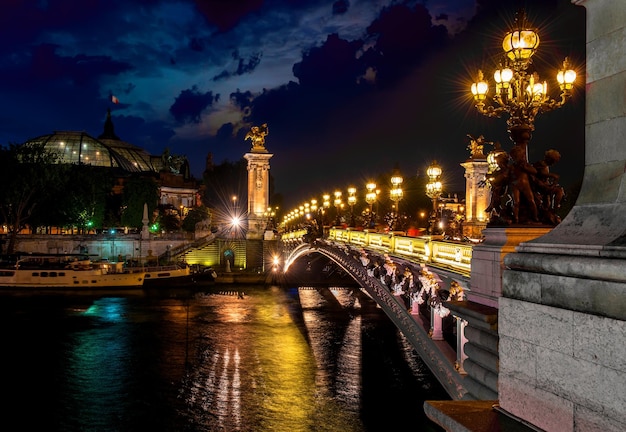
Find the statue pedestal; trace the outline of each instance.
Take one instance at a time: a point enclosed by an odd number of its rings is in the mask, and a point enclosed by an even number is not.
[[[475,399],[494,400],[498,398],[499,353],[498,314],[499,302],[502,295],[502,280],[504,269],[504,257],[514,251],[520,243],[534,239],[550,231],[550,227],[491,227],[484,230],[485,241],[473,247],[471,269],[470,290],[466,292],[467,300],[451,302],[445,304],[460,322],[467,323],[462,326],[463,334],[459,336],[465,341],[459,356],[459,369],[467,373],[464,386]]]
[[[467,300],[498,309],[498,300],[502,295],[502,275],[504,268],[504,256],[514,251],[519,244],[536,238],[550,231],[552,227],[490,227],[483,230],[484,242],[473,247],[472,255],[470,289],[467,293]]]

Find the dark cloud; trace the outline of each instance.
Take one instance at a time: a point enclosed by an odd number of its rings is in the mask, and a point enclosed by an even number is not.
[[[344,14],[348,11],[350,4],[349,0],[339,0],[334,3],[333,2],[333,7],[332,11],[333,15],[339,15]]]
[[[321,47],[315,47],[304,53],[302,61],[293,65],[293,73],[303,87],[308,87],[333,89],[340,88],[348,89],[355,86],[357,82],[356,78],[365,72],[365,66],[357,57],[357,53],[364,44],[360,41],[354,41],[350,42],[342,39],[336,34],[330,34]]]
[[[199,91],[195,85],[193,88],[181,91],[181,92],[169,110],[176,121],[180,123],[201,123],[201,113],[213,104],[215,97],[211,91],[203,93]]]
[[[230,99],[232,103],[236,106],[243,112],[250,109],[251,104],[255,97],[252,92],[248,91],[243,92],[237,89],[237,91],[230,94]]]
[[[449,40],[448,32],[445,26],[438,25],[434,26],[428,10],[422,5],[416,5],[412,8],[402,3],[385,8],[380,15],[367,29],[368,35],[376,40],[375,46],[369,50],[366,56],[367,60],[377,71],[377,79],[379,83],[387,83],[396,81],[411,71],[415,66],[424,62],[428,57],[444,48]]]
[[[256,53],[250,56],[247,61],[240,57],[236,73],[238,75],[242,75],[248,73],[252,73],[259,64],[261,60],[262,54],[260,53]]]
[[[108,56],[92,56],[81,54],[74,56],[61,56],[56,53],[60,47],[55,44],[40,44],[33,47],[31,51],[22,56],[14,56],[14,64],[0,70],[0,77],[14,75],[15,83],[26,82],[23,78],[28,77],[27,83],[29,87],[40,85],[50,85],[55,82],[55,86],[63,86],[64,84],[83,85],[98,82],[103,76],[114,75],[133,69],[129,64],[114,60]]]
[[[232,55],[234,60],[237,60],[237,68],[233,71],[224,70],[218,74],[212,77],[212,81],[218,81],[222,80],[227,79],[233,76],[238,76],[251,73],[257,68],[261,61],[262,53],[257,53],[251,54],[249,58],[247,59],[240,57],[238,51],[234,51]]]
[[[228,31],[237,25],[242,18],[251,13],[259,10],[263,6],[264,0],[235,0],[237,1],[227,0],[218,1],[210,0],[195,0],[197,9],[203,14],[208,23],[217,27],[222,32]]]

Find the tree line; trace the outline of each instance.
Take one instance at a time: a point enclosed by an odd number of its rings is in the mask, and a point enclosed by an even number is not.
[[[45,144],[23,145],[0,146],[0,219],[7,230],[7,253],[14,253],[17,234],[25,230],[35,233],[48,233],[53,228],[65,228],[80,233],[88,233],[108,227],[127,227],[141,229],[145,202],[148,206],[150,222],[167,231],[183,230],[193,232],[197,222],[211,218],[207,207],[193,208],[182,221],[177,213],[159,205],[158,172],[151,175],[122,173],[114,169],[81,164],[60,164],[56,154],[45,149]],[[154,221],[152,214],[159,214]]]

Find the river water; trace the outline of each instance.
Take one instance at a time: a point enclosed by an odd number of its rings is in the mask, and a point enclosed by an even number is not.
[[[349,289],[332,289],[340,307],[334,307],[316,289],[285,289],[274,287],[220,285],[202,291],[154,290],[135,295],[114,293],[89,296],[66,295],[0,296],[0,317],[2,389],[2,422],[5,430],[84,431],[356,431],[442,431],[423,413],[423,400],[448,398],[446,393],[381,310],[356,301]]]

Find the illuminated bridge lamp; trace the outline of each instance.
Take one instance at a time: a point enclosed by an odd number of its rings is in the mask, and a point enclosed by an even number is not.
[[[510,139],[518,146],[522,148],[527,162],[527,145],[534,130],[534,122],[537,115],[562,107],[570,97],[576,78],[576,72],[571,68],[567,57],[563,63],[563,68],[555,75],[561,91],[559,99],[552,99],[548,94],[548,82],[541,80],[537,73],[528,71],[540,42],[539,34],[529,26],[523,11],[519,11],[516,15],[514,26],[507,32],[502,41],[503,55],[499,63],[499,68],[494,72],[495,90],[491,96],[489,92],[490,84],[486,81],[482,70],[478,71],[476,81],[470,85],[476,109],[482,114],[489,117],[500,117],[504,114],[508,115],[507,124]]]
[[[403,178],[400,173],[399,169],[395,168],[390,180],[392,185],[392,189],[390,191],[390,198],[395,204],[395,217],[391,227],[394,231],[397,227],[397,221],[400,215],[399,210],[399,203],[403,197],[403,191],[400,185],[403,183]]]

